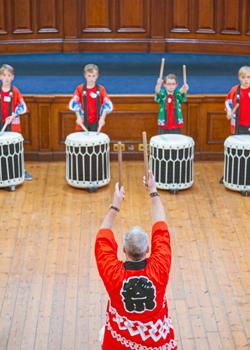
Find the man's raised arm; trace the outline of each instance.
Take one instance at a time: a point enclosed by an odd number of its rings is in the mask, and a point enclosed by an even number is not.
[[[112,204],[110,205],[109,210],[102,222],[101,227],[102,228],[112,229],[115,219],[116,216],[120,209],[123,198],[124,200],[125,192],[124,187],[119,188],[119,184],[117,183],[116,182],[115,189],[115,190]]]
[[[147,183],[147,187],[149,191],[149,195],[151,200],[151,207],[152,219],[153,225],[155,222],[162,221],[166,221],[166,217],[164,208],[161,201],[159,194],[157,191],[155,180],[153,175],[150,171],[149,173]]]

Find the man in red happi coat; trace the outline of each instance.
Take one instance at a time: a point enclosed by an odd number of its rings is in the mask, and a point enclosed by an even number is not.
[[[104,219],[96,238],[95,253],[98,269],[109,296],[106,315],[106,320],[102,350],[126,350],[130,349],[145,350],[164,350],[177,349],[172,323],[169,316],[167,302],[165,294],[171,266],[171,251],[170,238],[163,206],[160,199],[153,176],[149,174],[147,186],[151,203],[153,224],[152,228],[151,249],[151,254],[146,257],[149,252],[149,242],[147,234],[139,227],[134,227],[124,235],[123,250],[126,257],[125,263],[117,259],[117,244],[112,229],[115,218],[119,212],[124,195],[124,188],[116,184],[113,202],[107,214]]]

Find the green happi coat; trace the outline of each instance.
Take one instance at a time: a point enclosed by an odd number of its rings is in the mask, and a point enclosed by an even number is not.
[[[167,126],[168,124],[168,119],[166,107],[166,102],[168,94],[168,93],[163,87],[158,94],[155,94],[155,102],[160,103],[158,115],[158,126]],[[186,101],[186,93],[181,93],[179,89],[175,89],[173,96],[174,117],[174,120],[175,124],[183,124],[183,117],[181,107],[181,103]]]

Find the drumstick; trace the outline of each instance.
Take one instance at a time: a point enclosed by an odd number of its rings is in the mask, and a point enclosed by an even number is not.
[[[8,125],[8,123],[6,119],[5,123],[0,132],[1,135],[5,130]]]
[[[236,103],[236,104],[232,111],[232,115],[234,115],[236,112],[239,106],[239,103]]]
[[[120,140],[118,143],[118,177],[119,189],[121,188],[122,184],[122,146]]]
[[[186,69],[186,65],[183,65],[183,83],[185,91],[186,91],[186,88],[185,87],[187,83],[187,76]]]
[[[163,79],[163,75],[165,62],[165,58],[162,58],[161,61],[160,69],[160,73],[159,78],[162,79]]]
[[[232,110],[231,109],[231,113],[230,116],[227,112],[227,119],[231,119],[235,114],[239,106],[239,103],[236,103],[236,104]]]
[[[143,138],[144,152],[144,164],[145,178],[145,182],[147,186],[148,176],[148,172],[149,168],[148,163],[148,158],[147,141],[147,135],[145,131],[142,134]]]
[[[80,125],[83,130],[87,132],[88,132],[88,129],[84,126],[83,122],[77,124]],[[76,113],[77,117],[81,117],[79,111],[76,111]]]
[[[84,125],[83,123],[78,124],[81,126],[84,131],[88,132],[88,130]]]

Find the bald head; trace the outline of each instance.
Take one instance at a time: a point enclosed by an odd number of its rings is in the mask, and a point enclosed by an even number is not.
[[[123,245],[124,243],[124,250],[125,252],[131,260],[135,261],[139,261],[145,258],[145,256],[149,249],[149,245],[148,238],[147,234],[139,227],[135,226],[127,232],[124,236]]]

